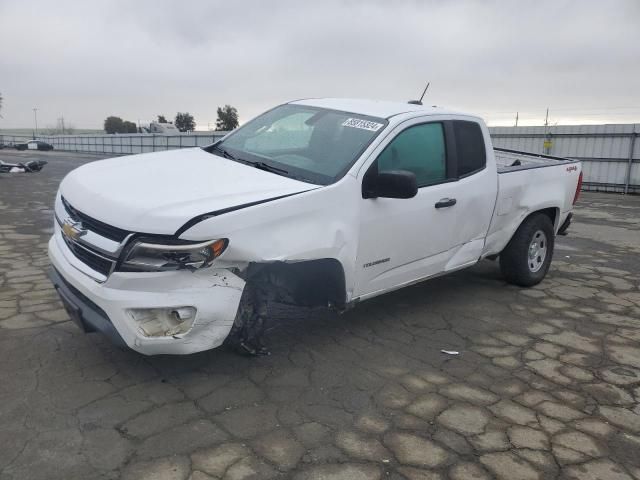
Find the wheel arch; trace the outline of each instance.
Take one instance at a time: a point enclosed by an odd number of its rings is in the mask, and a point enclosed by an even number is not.
[[[508,283],[524,287],[529,287],[537,284],[543,280],[548,271],[553,254],[555,239],[555,227],[558,216],[554,208],[535,210],[524,218],[505,247],[500,254],[500,270]],[[538,232],[545,235],[541,239],[546,239],[544,247],[542,241],[536,240]],[[542,248],[545,253],[539,253]],[[549,219],[551,226],[545,219]],[[534,263],[538,262],[538,268]]]
[[[295,261],[255,262],[250,263],[245,273],[245,280],[249,283],[267,282],[267,288],[275,289],[276,293],[289,293],[295,304],[303,306],[324,306],[331,305],[341,309],[345,307],[347,298],[345,273],[342,263],[335,258],[323,258],[319,259]]]
[[[543,214],[549,217],[552,223],[554,233],[556,233],[559,227],[560,211],[559,207],[550,207],[538,210],[537,210],[528,215],[521,223],[521,224],[533,215],[536,214]]]
[[[546,207],[531,212],[524,217],[522,219],[514,230],[509,240],[511,240],[519,228],[527,221],[532,217],[539,214],[543,214],[549,218],[553,226],[554,235],[559,226],[558,223],[560,216],[560,209],[556,207]]]
[[[514,229],[506,242],[500,251],[493,255],[499,256],[500,252],[506,248],[514,237],[522,225],[533,216],[540,214],[547,216],[550,220],[553,226],[553,231],[555,235],[559,227],[558,223],[560,218],[560,209],[557,207],[547,207],[538,209],[531,212],[522,218],[522,219]]]

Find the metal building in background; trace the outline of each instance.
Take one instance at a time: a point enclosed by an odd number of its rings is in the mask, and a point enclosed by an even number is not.
[[[123,155],[154,152],[158,151],[207,146],[222,138],[228,132],[215,131],[211,132],[195,132],[188,134],[109,134],[93,135],[89,134],[71,135],[56,135],[52,136],[42,135],[34,136],[6,135],[0,134],[0,144],[8,147],[34,139],[39,139],[51,144],[56,150],[89,153]]]
[[[640,124],[610,124],[608,125],[595,125],[520,127],[491,127],[490,132],[495,146],[534,153],[539,153],[579,159],[583,161],[584,180],[582,189],[628,193],[640,193]],[[122,155],[209,145],[222,137],[226,132],[195,132],[189,135],[154,135],[146,134],[38,136],[38,138],[50,142],[57,150]],[[0,144],[8,146],[29,140],[33,137],[7,135],[0,134]]]
[[[628,193],[640,193],[640,128],[640,124],[609,124],[607,125],[543,126],[529,127],[490,127],[490,131],[494,146],[512,149],[578,159],[583,162],[584,181],[583,190],[606,191]]]

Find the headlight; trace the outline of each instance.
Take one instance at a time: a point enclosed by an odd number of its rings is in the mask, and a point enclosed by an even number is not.
[[[170,245],[153,243],[142,240],[135,243],[128,251],[120,267],[120,271],[161,271],[187,269],[193,270],[209,266],[212,262],[224,252],[228,244],[228,239],[218,239],[199,243],[191,243]]]

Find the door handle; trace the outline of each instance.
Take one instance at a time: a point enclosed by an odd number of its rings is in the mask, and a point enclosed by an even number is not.
[[[457,201],[455,198],[442,198],[444,199],[440,199],[435,205],[436,210],[437,209],[450,207],[455,205]]]

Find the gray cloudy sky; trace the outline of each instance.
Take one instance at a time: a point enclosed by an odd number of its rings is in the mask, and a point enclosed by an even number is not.
[[[552,123],[640,122],[640,0],[522,0],[402,0],[236,1],[190,0],[63,1],[0,0],[0,91],[4,98],[0,128],[33,126],[33,107],[37,107],[39,126],[55,125],[58,116],[78,128],[101,128],[104,117],[114,114],[133,121],[148,122],[160,113],[172,118],[177,111],[191,111],[201,129],[215,122],[217,106],[229,103],[237,107],[243,122],[274,104],[297,98],[327,96],[405,100],[416,97],[427,80],[432,81],[427,102],[482,114],[492,124],[511,124],[517,110],[523,123],[541,122],[548,105]]]

